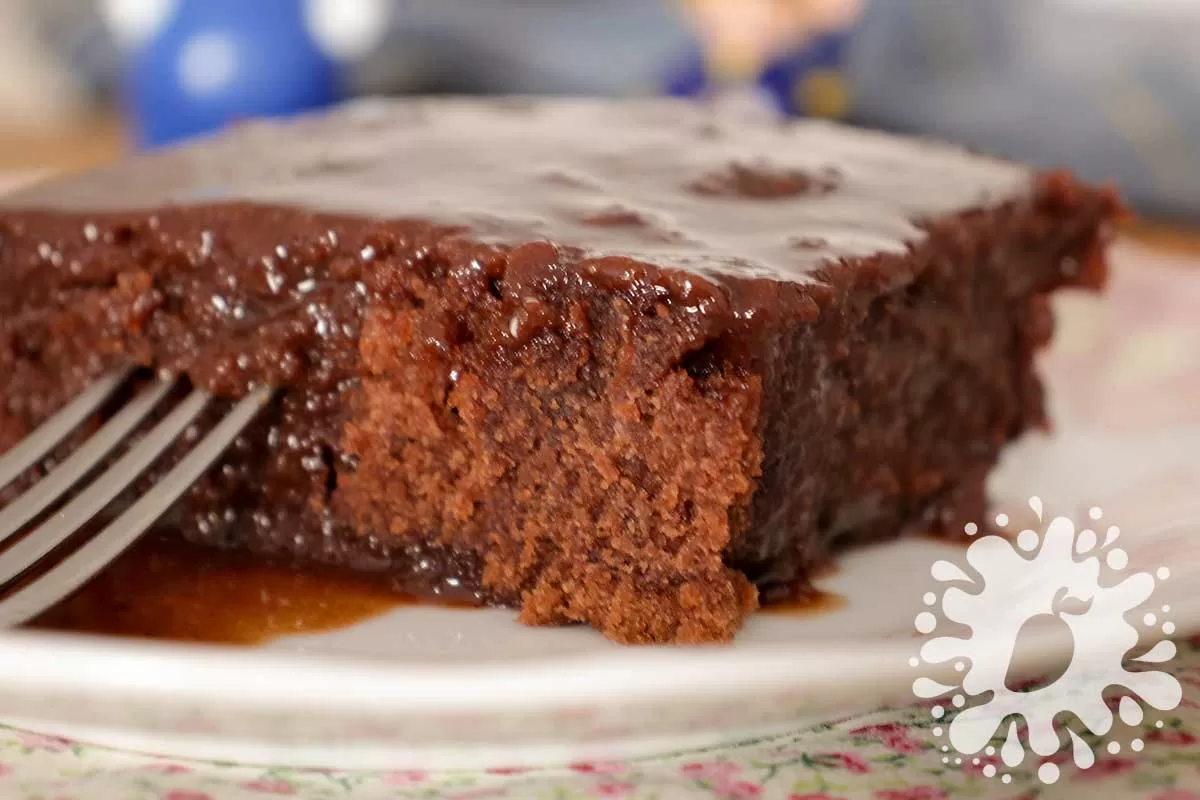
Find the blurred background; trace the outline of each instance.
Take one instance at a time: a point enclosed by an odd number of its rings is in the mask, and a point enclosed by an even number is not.
[[[80,168],[132,149],[157,147],[254,116],[281,116],[316,109],[359,94],[498,93],[636,95],[668,94],[750,99],[787,114],[831,117],[877,128],[932,135],[1048,167],[1067,166],[1091,180],[1116,182],[1139,211],[1157,218],[1193,220],[1200,216],[1200,3],[1196,0],[0,0],[0,169]]]

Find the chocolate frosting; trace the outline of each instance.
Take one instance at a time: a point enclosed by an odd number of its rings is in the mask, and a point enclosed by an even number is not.
[[[814,268],[835,259],[902,251],[924,237],[921,221],[941,214],[994,205],[1028,192],[1033,174],[1025,168],[937,144],[901,139],[822,122],[766,120],[683,101],[656,99],[615,104],[600,100],[370,100],[357,101],[325,115],[239,125],[224,134],[36,186],[0,200],[1,206],[94,212],[152,209],[165,205],[247,201],[382,218],[418,219],[469,228],[474,239],[502,245],[544,240],[580,249],[585,257],[620,256],[693,272],[720,283],[731,277],[806,282]]]

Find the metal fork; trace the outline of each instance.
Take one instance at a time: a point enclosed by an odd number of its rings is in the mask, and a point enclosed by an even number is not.
[[[241,432],[271,397],[271,389],[259,388],[243,398],[151,489],[105,528],[49,570],[7,596],[0,595],[0,628],[18,625],[40,614],[80,587],[123,552],[197,480]],[[117,460],[60,509],[0,555],[0,591],[34,568],[85,524],[101,512],[179,438],[213,399],[206,391],[193,390]],[[142,389],[69,456],[25,492],[0,510],[0,546],[92,471],[162,403],[176,384],[162,379]],[[90,387],[0,458],[0,490],[44,459],[65,437],[94,415],[109,398],[131,378],[132,368],[107,376]]]

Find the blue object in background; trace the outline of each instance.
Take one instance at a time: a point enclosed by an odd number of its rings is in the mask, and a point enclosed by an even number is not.
[[[757,85],[782,114],[834,118],[844,117],[849,109],[849,100],[842,75],[846,48],[852,35],[851,31],[840,31],[820,36],[771,61],[757,79]],[[697,49],[686,60],[682,68],[668,80],[666,90],[669,95],[684,97],[700,97],[720,88],[719,84],[709,72],[702,53]]]
[[[145,41],[139,43],[127,54],[125,98],[139,147],[153,147],[218,129],[231,122],[254,117],[290,115],[327,106],[341,99],[338,64],[322,50],[306,23],[302,4],[296,0],[180,0],[169,18]]]

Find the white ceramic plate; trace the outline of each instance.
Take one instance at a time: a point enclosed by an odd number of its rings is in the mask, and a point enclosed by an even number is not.
[[[929,568],[939,558],[962,561],[963,548],[917,539],[848,554],[819,588],[846,599],[844,605],[817,614],[755,616],[733,646],[716,648],[621,648],[584,629],[530,629],[516,625],[510,612],[406,607],[337,633],[283,639],[261,648],[221,648],[67,635],[13,633],[0,636],[0,719],[15,726],[118,747],[179,757],[334,768],[482,767],[622,758],[715,745],[795,726],[805,720],[913,701],[911,660],[920,644],[912,625],[934,583]],[[1200,561],[1190,507],[1200,476],[1200,410],[1176,403],[1154,405],[1195,362],[1200,326],[1194,319],[1200,281],[1144,262],[1120,273],[1109,303],[1065,299],[1059,344],[1045,362],[1060,422],[1057,436],[1029,439],[1010,452],[994,481],[996,504],[1018,514],[1033,493],[1077,517],[1096,503],[1122,525],[1132,571],[1170,565],[1173,573],[1153,602],[1172,605],[1177,633],[1200,630]],[[1064,656],[1063,641],[1044,636],[1022,651],[1022,670],[1045,666]],[[1154,333],[1138,353],[1105,350],[1115,328],[1123,344]],[[1128,406],[1132,383],[1147,397],[1122,413],[1095,399],[1098,392]],[[1125,247],[1121,260],[1147,262],[1149,255]],[[1008,658],[1005,642],[995,642],[995,658]],[[1127,425],[1130,410],[1139,412],[1137,425]]]

